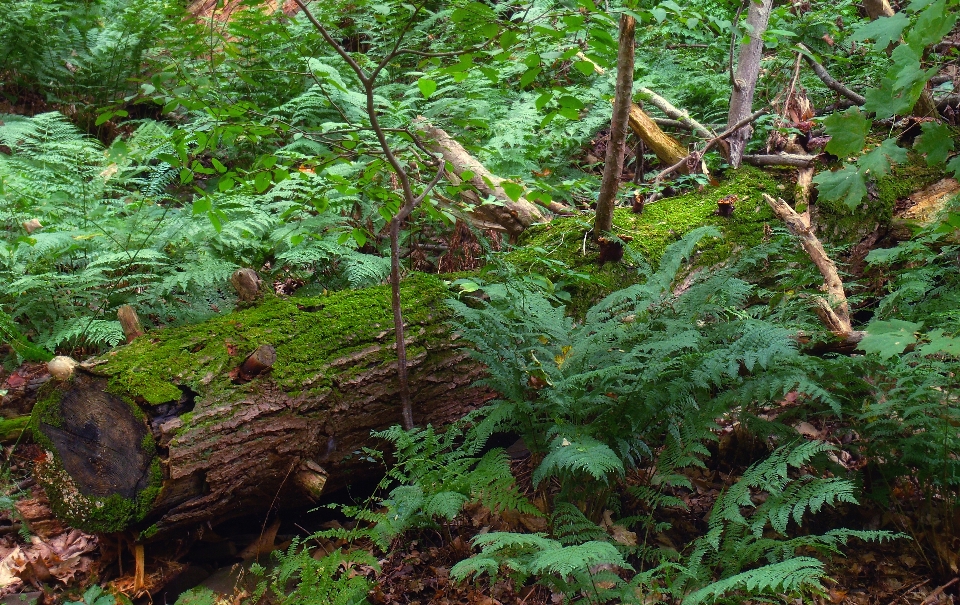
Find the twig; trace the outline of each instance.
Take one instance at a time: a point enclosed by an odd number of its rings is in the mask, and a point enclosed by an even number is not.
[[[911,592],[924,585],[928,583],[930,579],[926,579],[913,585],[904,591],[897,597],[892,600],[888,605],[897,605],[901,599]]]
[[[960,577],[956,577],[945,584],[941,586],[936,589],[925,598],[921,605],[931,605],[945,590],[947,588],[960,581]]]
[[[809,54],[811,52],[804,45],[800,44],[798,46],[803,57],[823,83],[829,88],[840,94],[853,102],[857,105],[863,105],[866,101],[865,97],[853,91],[831,76],[824,66],[819,63]]]
[[[707,143],[700,151],[694,151],[684,158],[675,164],[661,171],[654,179],[653,184],[655,185],[677,170],[695,156],[699,159],[717,143],[724,138],[730,135],[746,124],[750,123],[760,116],[766,114],[769,110],[765,107],[742,119],[732,126],[710,140]]]

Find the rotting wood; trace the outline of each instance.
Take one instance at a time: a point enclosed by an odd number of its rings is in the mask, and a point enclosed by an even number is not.
[[[103,363],[79,365],[70,381],[49,384],[33,411],[34,437],[47,453],[36,465],[36,479],[47,491],[59,517],[73,526],[98,532],[131,531],[141,540],[165,535],[175,528],[196,527],[266,510],[275,501],[287,507],[305,504],[319,492],[318,476],[296,478],[310,460],[326,475],[323,490],[336,490],[378,469],[353,453],[379,444],[369,433],[400,422],[390,288],[379,286],[315,298],[271,299],[197,325],[157,330],[98,359]],[[448,289],[439,279],[417,274],[403,282],[403,295],[413,405],[422,424],[445,425],[489,400],[493,393],[471,386],[484,372],[449,327]],[[245,354],[269,338],[277,352],[272,368],[244,384],[234,384],[230,376]]]
[[[250,268],[239,268],[231,275],[230,282],[236,290],[241,301],[248,302],[253,302],[261,297],[261,291],[262,281],[256,271]]]
[[[532,224],[548,220],[540,208],[522,196],[516,200],[510,199],[501,185],[506,180],[491,173],[460,144],[445,131],[430,124],[424,120],[416,120],[413,125],[416,130],[427,138],[428,147],[433,151],[441,154],[444,160],[452,165],[453,171],[447,176],[456,184],[460,184],[464,172],[470,175],[468,181],[477,191],[463,191],[460,196],[473,207],[464,217],[477,227],[497,229],[515,237]],[[498,204],[483,204],[481,200],[489,196],[498,200]]]
[[[130,305],[123,305],[118,308],[117,313],[118,319],[125,337],[125,342],[128,344],[138,337],[144,334],[141,322],[134,308]]]
[[[850,318],[848,302],[835,264],[825,251],[821,243],[814,233],[809,223],[783,200],[764,193],[763,198],[774,212],[785,224],[790,232],[799,239],[802,246],[824,278],[824,288],[828,297],[817,296],[813,298],[817,312],[828,329],[843,341],[860,340],[863,334],[853,330]]]
[[[688,113],[677,108],[664,98],[653,91],[645,87],[638,87],[638,93],[642,99],[649,102],[662,111],[670,118],[672,118],[680,122],[703,138],[709,139],[715,136],[712,131],[688,115]]]

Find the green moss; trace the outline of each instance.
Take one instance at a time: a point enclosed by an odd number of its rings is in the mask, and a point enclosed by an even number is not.
[[[858,242],[878,228],[889,226],[897,201],[905,198],[935,182],[943,177],[942,167],[927,167],[922,155],[910,152],[908,163],[894,167],[890,174],[878,180],[871,188],[871,192],[858,207],[851,210],[842,200],[829,201],[821,198],[815,203],[815,221],[818,226],[818,233],[831,243],[838,244]]]
[[[23,434],[30,426],[31,416],[21,416],[13,418],[0,418],[0,442],[9,443],[21,440]]]
[[[373,342],[392,339],[393,325],[389,285],[361,290],[344,291],[317,298],[269,299],[257,306],[191,326],[157,331],[105,356],[109,362],[94,370],[109,377],[109,389],[153,405],[179,400],[182,394],[177,385],[184,385],[206,397],[229,392],[241,397],[246,389],[232,384],[227,374],[260,344],[271,344],[276,348],[277,360],[271,372],[271,381],[288,390],[312,389],[316,392],[331,387],[331,378],[322,371],[326,363],[369,347]],[[411,326],[429,322],[432,318],[450,313],[443,301],[450,295],[441,280],[417,273],[405,280],[402,286],[405,322]],[[384,346],[381,360],[388,361],[396,354]]]
[[[43,461],[37,464],[42,467],[43,472],[36,473],[38,481],[47,493],[54,515],[71,526],[93,533],[109,533],[122,531],[143,518],[149,512],[162,484],[162,471],[159,460],[155,459],[150,470],[150,484],[133,499],[126,498],[118,494],[101,497],[82,494],[68,473],[63,469],[61,461],[52,451],[48,450]]]
[[[717,186],[661,200],[646,207],[642,215],[638,215],[625,208],[616,209],[614,216],[614,234],[632,237],[628,245],[633,254],[641,256],[655,266],[666,247],[694,228],[706,225],[716,225],[724,235],[723,240],[705,240],[700,247],[699,265],[708,265],[723,261],[735,250],[760,244],[764,233],[764,225],[776,221],[761,194],[782,195],[785,187],[770,172],[746,166],[736,171],[728,171],[727,178]],[[533,227],[523,234],[518,248],[506,255],[505,260],[525,271],[541,273],[553,280],[572,281],[578,275],[589,276],[589,282],[575,285],[573,311],[587,307],[607,293],[630,284],[636,279],[636,271],[630,267],[629,254],[625,256],[626,262],[598,265],[598,249],[588,238],[584,254],[584,235],[592,226],[592,217],[555,218],[551,223]],[[718,200],[731,195],[737,196],[733,217],[723,218],[716,214]]]

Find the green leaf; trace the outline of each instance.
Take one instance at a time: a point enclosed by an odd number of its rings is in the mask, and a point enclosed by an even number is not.
[[[211,162],[216,171],[221,174],[226,173],[227,169],[220,161],[215,158],[211,158]]]
[[[947,164],[946,167],[948,171],[952,172],[956,178],[960,179],[960,155],[953,157]]]
[[[947,354],[960,357],[960,338],[956,338],[944,335],[944,332],[941,328],[930,332],[927,336],[930,342],[923,345],[917,349],[920,354],[924,355],[928,355],[936,353],[947,353]]]
[[[901,354],[907,346],[914,344],[917,340],[915,332],[921,327],[920,323],[911,322],[895,319],[890,320],[880,320],[871,322],[866,328],[866,334],[857,347],[869,354],[876,354],[885,359]]]
[[[548,91],[538,96],[535,102],[535,106],[538,111],[540,111],[551,101],[553,97],[553,91]]]
[[[859,108],[852,107],[842,113],[834,113],[824,120],[825,132],[832,137],[825,147],[826,151],[842,158],[853,155],[859,155],[863,148],[866,137],[869,132],[872,122],[861,113]]]
[[[586,76],[592,76],[595,72],[595,67],[591,62],[587,61],[578,61],[574,63],[574,68]]]
[[[212,212],[208,212],[208,217],[212,225],[217,233],[220,233],[222,230],[222,224],[220,219],[216,212],[210,211]]]
[[[99,115],[95,121],[95,126],[99,126],[110,120],[114,114],[110,110]]]
[[[257,192],[262,193],[268,189],[271,183],[272,179],[271,173],[267,172],[259,172],[255,177],[254,182],[254,186]]]
[[[235,186],[235,181],[231,176],[226,176],[219,181],[218,186],[219,191],[224,192],[231,190]]]
[[[828,200],[842,200],[850,209],[854,209],[867,193],[865,182],[863,177],[855,166],[847,164],[840,170],[829,172],[823,172],[814,177],[813,182],[817,184],[819,195]]]
[[[892,164],[901,164],[906,162],[908,154],[906,150],[898,146],[895,139],[890,138],[883,141],[878,147],[861,157],[858,163],[859,168],[868,172],[875,178],[886,175],[889,171]]]
[[[920,14],[915,24],[911,27],[906,35],[905,39],[909,46],[919,53],[927,46],[941,41],[950,33],[957,21],[957,14],[947,14],[946,0],[939,0],[925,8]]]
[[[518,38],[517,33],[513,30],[505,30],[500,37],[500,45],[503,50],[507,50],[514,45]]]
[[[424,98],[429,98],[436,91],[437,87],[436,81],[429,79],[424,78],[420,78],[417,83],[419,90],[423,94]]]
[[[534,81],[541,72],[540,66],[528,69],[521,77],[519,82],[520,88],[524,88],[528,85]]]
[[[897,90],[894,85],[894,79],[890,78],[883,79],[879,88],[870,88],[865,91],[865,102],[863,106],[865,111],[875,113],[877,119],[884,119],[909,112],[917,98],[910,99],[902,90]]]
[[[890,17],[882,17],[859,27],[851,38],[854,41],[863,41],[872,38],[875,42],[875,48],[879,50],[884,50],[890,44],[899,41],[902,35],[903,30],[909,23],[909,18],[902,13],[897,13]]]
[[[931,166],[942,163],[946,160],[948,155],[955,147],[954,137],[951,131],[947,126],[933,122],[926,122],[921,125],[922,133],[915,143],[914,148],[917,152],[925,154],[927,166]]]
[[[367,237],[366,233],[362,230],[358,228],[354,228],[351,234],[352,239],[357,243],[358,247],[363,247],[367,241]]]
[[[506,195],[514,202],[518,201],[524,192],[524,188],[522,185],[509,181],[502,181],[500,185],[503,189]]]

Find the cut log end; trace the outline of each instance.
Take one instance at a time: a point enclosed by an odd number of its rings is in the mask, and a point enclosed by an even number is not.
[[[123,305],[117,309],[117,315],[126,340],[128,344],[144,333],[140,320],[134,308],[129,305]]]

